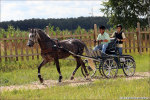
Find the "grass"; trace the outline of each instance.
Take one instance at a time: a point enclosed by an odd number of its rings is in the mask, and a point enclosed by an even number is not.
[[[28,90],[21,89],[23,90],[21,90],[5,91],[1,93],[1,99],[53,99],[113,99],[120,99],[120,97],[150,97],[149,93],[150,85],[150,80],[147,78],[143,79],[133,80],[127,81],[119,77],[115,79],[103,79],[97,80],[93,83],[86,85],[82,85],[74,87],[68,86],[54,86],[46,89]],[[11,61],[6,63],[2,62],[0,68],[0,86],[21,85],[30,83],[34,81],[38,81],[37,72],[37,67],[40,63],[42,60],[40,57],[40,60],[26,61],[11,62]],[[136,72],[150,72],[150,54],[145,53],[141,55],[134,53],[131,54],[133,56],[136,62]],[[60,60],[61,71],[63,76],[63,80],[70,79],[70,77],[76,65],[75,61],[71,60]],[[58,73],[54,64],[53,63],[45,65],[41,70],[41,73],[45,81],[50,79],[55,80],[59,79],[58,78]],[[79,77],[83,77],[81,73],[80,69],[76,72],[75,78]],[[119,73],[123,73],[121,69],[120,68]],[[97,74],[100,75],[98,71],[97,70]]]
[[[120,79],[111,79],[107,80],[107,79],[98,80],[91,84],[86,85],[82,85],[74,87],[68,86],[56,86],[45,89],[29,90],[20,90],[6,91],[1,93],[2,100],[3,99],[39,99],[43,100],[50,99],[105,99],[110,100],[119,99],[122,97],[150,97],[149,92],[150,85],[149,84],[150,82],[148,78],[144,79],[128,81],[124,80],[119,78]]]
[[[7,66],[7,70],[6,68],[1,68],[4,69],[0,71],[0,86],[16,85],[25,84],[35,81],[39,80],[38,79],[37,74],[38,74],[37,69],[38,65],[40,64],[42,60],[37,60],[39,61],[34,61],[28,62],[30,61],[24,61],[23,63],[19,62],[13,62],[7,63],[3,63],[2,67],[3,67]],[[63,77],[63,79],[69,79],[71,77],[72,73],[75,68],[76,64],[73,60],[60,60],[60,66]],[[41,68],[41,73],[44,79],[52,79],[57,80],[59,75],[56,68],[56,65],[53,63],[49,64],[49,63],[47,64]],[[82,76],[80,69],[79,68],[79,72],[78,70],[76,76]]]
[[[26,69],[35,69],[39,66],[42,61],[42,59],[40,55],[38,60],[36,56],[33,61],[31,56],[30,55],[29,60],[24,59],[24,61],[18,60],[20,61],[14,61],[10,59],[9,58],[7,62],[4,61],[4,60],[1,62],[0,63],[1,64],[0,68],[0,72],[10,72],[15,70]],[[72,60],[73,61],[69,60],[60,60],[60,66],[68,66],[69,64],[69,66],[73,64],[77,64]],[[52,66],[54,66],[54,62],[53,62],[46,64],[45,67]],[[21,59],[20,56],[19,59]],[[72,59],[72,57],[69,58]]]
[[[38,65],[42,62],[42,58],[40,56],[40,59],[37,59],[35,56],[35,60],[32,60],[30,55],[29,60],[29,61],[25,59],[23,60],[25,61],[18,60],[20,61],[12,61],[8,59],[8,61],[6,62],[4,61],[0,62],[0,72],[10,72],[14,70],[27,69],[33,69],[37,68]],[[132,55],[134,58],[136,62],[137,68],[136,70],[138,71],[142,71],[142,72],[146,71],[150,71],[150,66],[149,68],[150,62],[149,63],[150,59],[150,53],[144,53],[141,55],[140,55],[137,53],[131,53],[128,55]],[[75,61],[67,60],[61,60],[60,62],[60,66],[70,66],[74,65],[75,67],[76,63]],[[50,65],[48,64],[44,66],[48,67]],[[53,62],[52,62],[50,66],[53,66]],[[73,58],[71,57],[70,57],[71,59]],[[20,57],[19,59],[21,59]]]
[[[1,75],[0,86],[16,85],[25,84],[35,81],[38,81],[37,73],[37,69],[23,69],[21,70],[16,70],[11,72],[1,73],[0,73]],[[43,67],[41,70],[41,75],[43,76],[44,80],[52,79],[53,80],[57,80],[59,76],[58,71],[57,73],[56,67],[52,66],[50,67]],[[71,76],[73,71],[76,68],[74,67],[71,66],[67,67],[61,68],[61,70],[63,77],[64,81],[66,79],[70,79]],[[75,76],[77,77],[81,76],[80,77],[82,76],[80,69],[79,69]]]
[[[41,63],[42,59],[39,60],[27,61],[22,62],[18,61],[19,62],[2,63],[2,66],[0,66],[1,70],[0,73],[1,77],[0,82],[0,86],[13,85],[26,84],[31,82],[36,81],[38,80],[37,73],[37,66]],[[131,54],[134,58],[136,62],[136,72],[150,72],[150,56],[146,54],[141,55],[137,54]],[[70,78],[72,73],[75,68],[76,64],[76,62],[72,60],[60,60],[61,71],[63,76],[63,79],[68,79]],[[50,79],[57,80],[58,78],[58,73],[54,64],[53,63],[45,65],[41,69],[41,73],[44,79]],[[83,77],[79,68],[78,71],[76,73],[75,77]],[[119,70],[119,74],[123,74],[123,72],[120,68]],[[97,71],[97,75],[100,75],[98,69]]]
[[[134,59],[136,63],[136,72],[143,72],[150,71],[150,53],[144,53],[140,55],[137,53],[130,53],[132,54],[127,54],[133,56]]]

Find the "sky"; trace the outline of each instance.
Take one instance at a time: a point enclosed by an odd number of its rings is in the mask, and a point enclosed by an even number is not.
[[[83,16],[84,17],[91,16],[92,8],[93,10],[93,16],[103,16],[103,14],[104,13],[100,12],[100,8],[103,8],[102,4],[101,6],[103,0],[56,0],[58,1],[54,0],[1,0],[0,3],[1,3],[0,8],[0,22],[14,20],[14,21],[27,19],[38,18],[42,19],[55,18],[74,18]]]

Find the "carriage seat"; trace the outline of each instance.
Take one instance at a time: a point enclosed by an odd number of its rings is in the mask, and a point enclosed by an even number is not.
[[[110,43],[108,43],[108,47],[106,48],[106,52],[104,53],[109,54],[115,54],[116,50],[116,42],[117,42],[115,38],[111,38],[110,41]]]
[[[108,53],[108,54],[112,52],[115,52],[116,48],[116,42],[117,42],[115,38],[111,38],[110,40],[110,44],[109,42],[107,49],[106,47],[106,53]]]

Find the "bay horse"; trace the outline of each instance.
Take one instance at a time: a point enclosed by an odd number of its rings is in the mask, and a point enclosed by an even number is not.
[[[77,63],[76,67],[72,74],[71,79],[72,81],[74,78],[74,76],[78,68],[82,65],[82,67],[83,67],[87,77],[89,76],[87,70],[83,61],[80,57],[73,55],[68,52],[69,51],[74,52],[72,53],[80,55],[84,53],[84,47],[87,54],[89,52],[87,46],[86,47],[85,43],[78,39],[71,39],[63,40],[59,41],[55,39],[51,39],[43,30],[39,29],[30,29],[29,37],[28,41],[27,46],[32,47],[33,47],[35,43],[38,43],[40,47],[41,51],[41,55],[43,59],[42,63],[38,66],[38,77],[41,83],[43,83],[43,78],[41,77],[40,70],[42,66],[49,62],[50,62],[54,61],[56,65],[57,70],[59,74],[59,78],[58,81],[61,82],[62,78],[62,77],[59,64],[59,59],[63,59],[69,57],[71,54],[74,57]]]

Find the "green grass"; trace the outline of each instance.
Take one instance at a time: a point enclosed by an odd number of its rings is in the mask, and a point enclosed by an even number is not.
[[[5,68],[7,71],[3,70],[5,71],[0,71],[0,86],[13,85],[25,84],[35,81],[39,80],[38,79],[37,75],[38,73],[38,66],[41,62],[39,59],[38,61],[34,61],[28,62],[30,61],[25,61],[21,63],[22,62],[15,62],[5,63],[5,65],[7,65],[8,70]],[[60,67],[63,77],[63,79],[70,79],[70,78],[72,74],[72,73],[76,66],[76,64],[74,60],[60,60]],[[58,71],[57,73],[56,65],[53,63],[49,64],[49,63],[47,64],[41,68],[41,73],[44,79],[50,79],[57,80],[59,76]],[[82,76],[80,69],[76,72],[78,73],[74,76]],[[13,68],[15,69],[12,69]]]
[[[1,98],[4,99],[39,99],[43,100],[48,99],[105,99],[110,100],[119,99],[122,97],[150,97],[150,90],[149,92],[150,85],[150,81],[148,78],[146,79],[135,80],[129,81],[124,80],[119,78],[120,79],[108,79],[110,80],[104,79],[98,80],[93,83],[86,85],[82,85],[74,87],[68,86],[54,86],[46,89],[28,90],[20,90],[6,91],[1,93]]]
[[[21,70],[17,70],[10,72],[0,73],[1,75],[0,86],[16,85],[25,84],[35,81],[38,81],[38,76],[37,78],[38,72],[37,74],[37,69],[23,69]],[[48,67],[43,67],[41,70],[41,74],[45,81],[46,80],[50,79],[54,80],[57,80],[59,76],[58,71],[57,73],[56,67],[52,66]],[[76,67],[69,66],[67,67],[61,67],[61,71],[63,76],[64,81],[66,79],[70,79],[71,76],[73,71],[75,68]],[[81,76],[83,77],[81,73],[80,69],[79,69],[76,74],[75,77],[79,77]]]
[[[39,61],[35,56],[35,60],[31,60],[31,57],[29,57],[29,61],[25,59],[24,61],[18,60],[20,61],[13,61],[9,60],[6,62],[4,61],[0,62],[0,72],[10,72],[14,70],[27,69],[36,69],[38,65],[42,62],[42,58],[40,57]],[[136,70],[137,71],[142,71],[142,72],[146,71],[150,71],[150,53],[144,53],[141,55],[140,55],[137,53],[131,53],[128,55],[132,55],[134,58],[136,62],[137,67]],[[70,66],[74,65],[75,67],[76,63],[75,61],[67,60],[61,60],[60,65],[62,67]],[[44,66],[48,67],[50,65],[48,64]],[[52,62],[50,66],[53,66],[53,62]],[[70,57],[71,59],[73,58],[71,57]]]
[[[19,62],[2,63],[2,67],[1,65],[0,67],[2,70],[0,72],[0,86],[12,85],[25,84],[38,80],[37,73],[37,67],[41,62],[43,60],[39,59],[41,60],[26,61],[22,62],[18,61]],[[137,54],[131,54],[134,58],[136,62],[136,72],[150,72],[150,56],[146,54],[141,55]],[[60,60],[61,71],[63,76],[63,79],[68,79],[70,78],[72,73],[75,68],[76,64],[76,62],[72,60]],[[41,69],[41,73],[44,79],[50,79],[57,80],[58,78],[58,73],[54,64],[53,63],[45,65]],[[83,77],[81,73],[80,67],[75,76],[76,77]],[[119,69],[119,74],[123,74],[123,73],[122,69]],[[98,69],[97,71],[97,75],[100,75]]]
[[[28,90],[21,90],[5,91],[1,93],[1,99],[43,99],[94,99],[120,99],[120,97],[150,97],[149,93],[150,85],[150,81],[148,78],[144,79],[133,80],[127,81],[124,79],[119,77],[115,79],[100,79],[90,84],[86,85],[82,85],[74,87],[68,86],[67,85],[63,86],[54,86],[46,89]],[[0,86],[20,85],[24,84],[28,84],[35,81],[38,81],[37,72],[37,67],[40,63],[42,60],[40,57],[40,60],[22,61],[15,62],[11,62],[11,61],[6,63],[2,62],[0,68]],[[133,56],[136,62],[136,72],[150,72],[150,55],[145,53],[141,55],[134,53],[131,54]],[[72,60],[60,60],[61,71],[63,76],[63,80],[70,79],[70,77],[76,65],[76,62]],[[46,80],[57,80],[58,78],[58,73],[54,64],[53,63],[45,65],[41,70],[41,73],[45,81]],[[80,68],[76,73],[75,78],[80,77],[84,78],[83,77],[81,73],[81,72]],[[123,73],[121,69],[119,69],[119,73]],[[98,71],[97,69],[97,75],[100,75]]]
[[[6,62],[4,60],[1,62],[0,63],[0,72],[10,72],[15,70],[26,69],[35,69],[39,66],[42,61],[42,59],[40,55],[38,60],[36,56],[33,61],[31,56],[30,55],[29,60],[26,60],[26,58],[24,58],[24,61],[18,60],[20,61],[14,61],[16,60],[12,61],[14,60],[11,61],[11,59],[7,59],[9,60]],[[77,64],[72,60],[60,60],[60,66],[69,66],[73,64]],[[54,66],[54,62],[50,62],[52,63],[49,63],[43,66],[47,67],[50,66]],[[70,59],[73,59],[71,56]],[[19,59],[21,59],[20,57]]]
[[[140,55],[137,53],[133,53],[129,54],[129,55],[133,56],[136,63],[136,72],[143,72],[150,71],[150,53],[144,53]]]

